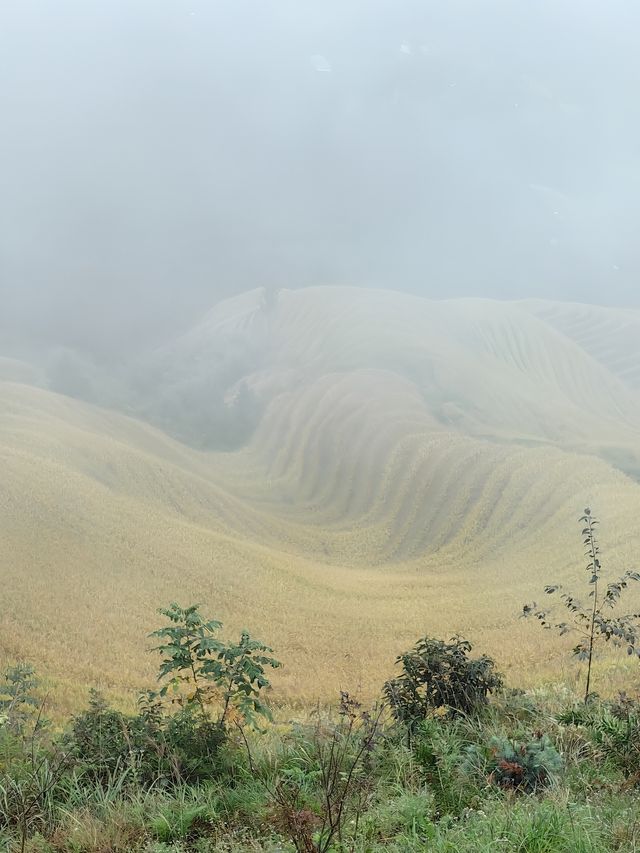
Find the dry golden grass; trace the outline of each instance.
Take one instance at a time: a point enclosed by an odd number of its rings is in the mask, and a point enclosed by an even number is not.
[[[640,485],[604,461],[617,455],[633,469],[640,459],[640,399],[635,382],[638,357],[614,343],[626,328],[619,314],[602,322],[587,308],[568,317],[566,308],[467,301],[436,303],[390,293],[327,288],[281,295],[276,309],[265,318],[254,293],[222,305],[169,352],[184,370],[206,361],[207,347],[238,325],[263,342],[264,369],[246,378],[271,401],[250,446],[238,453],[205,455],[140,422],[22,384],[0,381],[0,658],[31,660],[50,682],[53,700],[61,711],[76,708],[92,685],[129,700],[153,679],[156,663],[146,650],[146,634],[158,625],[157,608],[171,601],[199,602],[233,634],[245,626],[275,648],[285,667],[274,676],[275,695],[288,702],[326,700],[345,688],[369,697],[377,694],[397,655],[421,635],[465,635],[495,657],[513,685],[577,677],[564,643],[517,617],[523,603],[539,595],[546,582],[580,578],[583,564],[577,517],[588,504],[601,516],[604,562],[612,572],[638,565],[640,550]],[[601,661],[601,683],[613,687],[636,677],[628,661]]]
[[[129,697],[152,680],[156,662],[146,651],[146,633],[158,625],[156,608],[174,599],[184,603],[198,601],[233,633],[245,626],[274,647],[286,667],[274,679],[277,695],[289,701],[325,700],[344,687],[364,695],[376,695],[397,654],[424,633],[448,637],[458,631],[495,656],[513,684],[527,684],[572,673],[558,641],[517,618],[522,603],[538,593],[545,582],[578,574],[582,565],[576,515],[587,501],[607,510],[602,533],[607,557],[622,568],[640,551],[640,487],[596,458],[573,456],[554,449],[515,449],[437,432],[410,432],[386,455],[376,453],[367,465],[345,446],[345,478],[337,471],[316,487],[302,474],[299,483],[288,468],[258,477],[259,450],[223,459],[194,452],[137,423],[24,386],[3,385],[0,424],[0,505],[2,517],[0,645],[3,657],[29,659],[51,680],[53,700],[62,711],[77,707],[91,685]],[[357,482],[364,470],[372,476],[369,484]],[[254,504],[249,503],[250,482],[256,482]],[[238,471],[235,495],[232,490],[232,470]]]

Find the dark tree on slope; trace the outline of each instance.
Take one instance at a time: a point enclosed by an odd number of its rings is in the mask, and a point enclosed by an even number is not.
[[[451,717],[461,714],[471,714],[476,712],[486,703],[488,694],[502,687],[502,678],[495,668],[494,660],[485,655],[475,659],[469,656],[473,646],[466,640],[456,636],[447,643],[441,640],[426,637],[419,640],[412,649],[397,658],[396,663],[403,665],[401,675],[385,683],[384,694],[395,718],[411,727],[434,711],[443,713]]]

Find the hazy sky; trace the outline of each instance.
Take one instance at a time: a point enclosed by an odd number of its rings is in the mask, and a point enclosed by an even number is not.
[[[145,0],[0,0],[0,330],[98,349],[127,347],[177,330],[222,296],[262,285],[294,287],[326,283],[389,287],[433,296],[547,297],[640,306],[640,50],[640,3],[630,0]]]

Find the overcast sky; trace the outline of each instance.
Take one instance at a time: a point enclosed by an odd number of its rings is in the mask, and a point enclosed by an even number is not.
[[[158,340],[187,324],[222,296],[263,285],[290,287],[325,284],[391,287],[434,297],[476,295],[509,298],[535,296],[640,307],[640,50],[640,4],[631,0],[161,0],[0,0],[0,328],[18,335],[100,349]]]

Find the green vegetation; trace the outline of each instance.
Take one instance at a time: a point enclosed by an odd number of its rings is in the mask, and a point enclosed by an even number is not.
[[[461,631],[523,688],[571,675],[565,644],[516,612],[549,581],[574,589],[579,575],[570,520],[591,501],[609,508],[606,533],[608,564],[629,566],[640,550],[640,481],[622,475],[640,466],[640,314],[591,306],[458,300],[435,302],[397,293],[340,286],[264,293],[261,289],[219,305],[184,335],[104,374],[64,353],[36,370],[11,362],[0,381],[0,435],[2,515],[0,646],[7,656],[20,654],[48,678],[51,716],[70,716],[86,699],[85,685],[101,686],[117,701],[152,683],[154,668],[139,638],[156,627],[152,602],[197,601],[220,618],[235,640],[246,623],[259,638],[271,638],[286,666],[271,674],[278,701],[301,705],[335,701],[340,689],[357,686],[360,700],[373,701],[393,673],[393,660],[425,633],[445,640]],[[594,689],[606,694],[625,687],[636,662],[602,654],[593,666]],[[625,597],[625,609],[635,609],[639,587]]]
[[[556,629],[560,635],[577,633],[579,640],[572,652],[577,659],[586,662],[587,669],[584,696],[585,704],[590,696],[592,665],[596,648],[599,644],[611,642],[615,647],[625,647],[628,654],[640,656],[640,649],[637,645],[640,638],[640,612],[613,616],[612,612],[618,605],[622,594],[628,587],[630,581],[640,582],[640,572],[627,570],[619,579],[609,582],[602,591],[600,548],[595,535],[595,527],[599,524],[588,507],[579,521],[585,525],[582,534],[588,560],[587,569],[590,604],[584,606],[573,593],[565,592],[560,584],[547,585],[544,592],[550,595],[560,592],[560,600],[569,613],[571,621],[554,623],[549,610],[538,609],[535,603],[523,607],[523,616],[535,615],[544,629]]]
[[[503,788],[531,792],[548,785],[562,768],[562,759],[547,735],[537,733],[529,743],[519,743],[506,737],[493,736],[487,747],[474,745],[468,748],[467,768],[476,771],[477,775]]]
[[[39,704],[35,694],[39,684],[32,666],[25,664],[18,664],[7,669],[4,674],[0,686],[0,722],[15,733],[20,733],[26,724],[32,717]]]
[[[637,850],[640,843],[639,763],[640,755],[640,701],[625,695],[608,702],[594,697],[585,706],[567,690],[530,693],[505,689],[490,657],[471,658],[471,644],[459,637],[448,643],[425,636],[400,658],[403,674],[381,687],[386,700],[369,708],[342,692],[337,708],[318,707],[303,719],[273,720],[263,695],[270,688],[265,669],[278,666],[269,648],[242,633],[239,643],[228,645],[220,636],[221,624],[203,616],[197,606],[161,610],[169,622],[152,634],[160,657],[159,690],[142,694],[136,714],[126,714],[110,706],[98,692],[91,691],[88,708],[58,730],[44,719],[46,704],[32,668],[22,664],[7,671],[0,696],[0,841],[8,851],[38,853],[196,853],[264,850],[303,853],[402,851],[519,851],[599,853]]]
[[[451,716],[476,713],[487,700],[487,695],[503,686],[502,678],[495,670],[494,660],[485,655],[477,659],[470,659],[468,655],[472,648],[469,642],[459,637],[454,638],[448,643],[426,637],[418,641],[410,651],[399,656],[396,662],[402,665],[401,675],[387,682],[384,687],[384,693],[395,718],[411,727],[424,718],[432,711],[445,713]]]
[[[237,644],[226,644],[215,636],[222,625],[217,620],[204,620],[196,605],[183,609],[173,602],[169,608],[159,611],[172,623],[154,632],[151,636],[163,641],[155,650],[163,656],[158,679],[170,679],[160,689],[158,697],[165,698],[171,688],[176,702],[187,708],[198,708],[202,721],[211,722],[211,706],[218,700],[221,710],[214,725],[224,729],[234,712],[244,720],[253,723],[256,714],[270,717],[268,707],[261,701],[260,692],[271,685],[265,674],[265,667],[278,668],[281,663],[267,655],[273,650],[252,638],[244,630]],[[151,700],[157,697],[153,694],[148,694]]]

